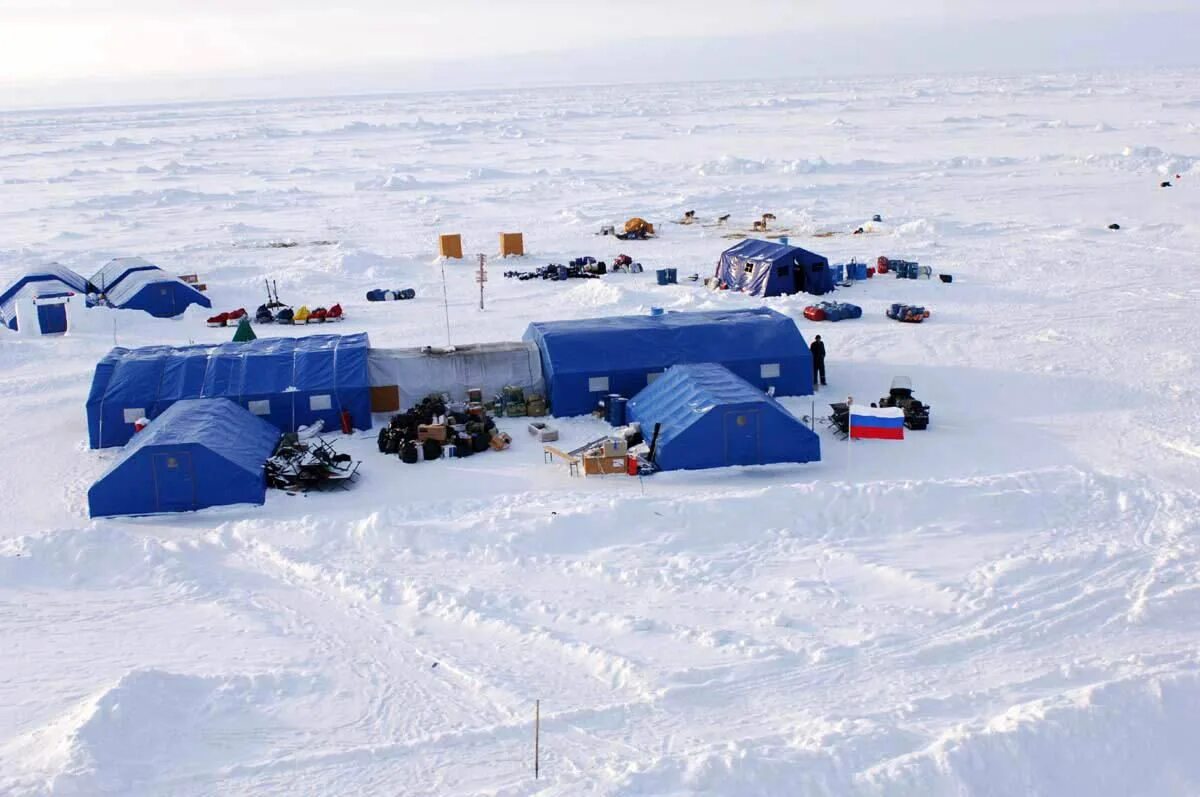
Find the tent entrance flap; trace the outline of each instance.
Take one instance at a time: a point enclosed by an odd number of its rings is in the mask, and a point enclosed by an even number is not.
[[[188,511],[195,507],[195,489],[191,456],[186,451],[152,454],[152,464],[157,507],[160,512]]]
[[[52,334],[65,333],[67,329],[67,317],[66,304],[38,304],[37,309],[37,315],[41,334]]]
[[[758,411],[735,410],[724,412],[726,465],[748,465],[760,462],[760,419]]]

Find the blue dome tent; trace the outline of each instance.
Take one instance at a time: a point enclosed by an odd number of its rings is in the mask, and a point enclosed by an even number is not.
[[[142,310],[155,317],[166,318],[181,315],[192,303],[211,309],[211,301],[197,289],[138,256],[113,259],[91,278],[91,283],[107,303],[116,308]]]
[[[273,454],[282,432],[227,399],[179,400],[135,437],[121,453],[120,459],[90,487],[88,494],[89,516],[138,515],[198,510],[207,507],[241,503],[262,504],[265,500],[266,481],[263,464]]]
[[[716,364],[706,363],[674,366],[627,403],[629,418],[640,423],[644,434],[649,438],[656,424],[661,424],[654,461],[661,470],[698,469],[740,465],[820,461],[820,439],[777,401],[745,380]]]
[[[124,445],[133,435],[133,424],[142,416],[153,420],[167,411],[177,400],[225,397],[285,432],[322,420],[327,430],[340,429],[340,412],[349,411],[354,428],[368,429],[372,426],[368,359],[369,343],[366,333],[347,335],[314,335],[303,338],[265,338],[243,343],[207,344],[180,347],[156,346],[135,349],[115,348],[97,364],[87,404],[89,442],[92,449]]]
[[[0,321],[14,331],[18,329],[16,304],[20,299],[40,297],[47,298],[72,294],[76,294],[86,297],[89,291],[88,281],[72,270],[58,264],[49,264],[27,272],[12,283],[0,293]],[[62,322],[65,330],[65,316]]]
[[[717,281],[729,289],[765,297],[803,293],[822,295],[836,289],[827,258],[800,248],[763,240],[747,239],[723,252],[715,272]]]
[[[766,307],[728,311],[686,312],[532,323],[523,337],[539,347],[548,400],[555,416],[562,417],[589,413],[610,393],[633,397],[672,365],[715,361],[762,390],[774,387],[776,395],[806,395],[812,393],[811,353],[793,319]]]

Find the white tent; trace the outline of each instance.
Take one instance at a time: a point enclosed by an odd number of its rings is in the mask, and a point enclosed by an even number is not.
[[[527,394],[544,395],[544,384],[538,347],[530,341],[466,345],[443,350],[431,347],[407,349],[370,348],[369,368],[372,391],[372,409],[376,412],[398,411],[412,406],[430,394],[448,394],[454,400],[464,400],[468,389],[482,388],[485,398],[497,394],[506,386],[521,386]],[[394,399],[398,393],[398,407]]]

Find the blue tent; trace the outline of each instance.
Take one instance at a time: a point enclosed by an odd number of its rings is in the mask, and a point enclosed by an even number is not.
[[[0,293],[0,322],[15,330],[17,329],[17,318],[16,303],[20,298],[60,296],[73,293],[85,296],[90,292],[88,282],[83,277],[71,270],[58,264],[51,264],[26,272]]]
[[[93,276],[91,282],[109,305],[116,308],[142,310],[153,316],[161,318],[174,317],[182,314],[192,303],[211,309],[211,301],[197,289],[139,257],[127,257],[112,260]]]
[[[804,292],[814,295],[822,295],[834,290],[835,286],[828,260],[824,257],[800,248],[763,240],[746,239],[722,253],[715,275],[718,282],[731,290],[741,291],[757,296],[770,297]]]
[[[626,316],[530,324],[524,337],[538,345],[550,406],[557,417],[590,413],[599,401],[612,392],[631,398],[674,364],[717,362],[763,390],[773,386],[777,395],[806,395],[812,393],[812,371],[810,351],[793,319],[765,307],[730,311],[673,312],[660,315]]]
[[[640,423],[644,433],[649,439],[656,424],[661,424],[654,460],[662,470],[693,469],[788,462],[820,461],[820,438],[773,398],[719,365],[706,363],[675,366],[629,401],[627,410],[631,419]]]
[[[179,401],[136,436],[121,454],[120,458],[88,491],[89,516],[137,515],[198,510],[206,507],[244,503],[263,504],[266,486],[263,464],[273,453],[281,434],[279,430],[227,399],[196,399]]]
[[[180,399],[227,397],[277,428],[288,432],[323,419],[325,429],[339,430],[341,410],[349,411],[354,428],[371,429],[370,386],[368,363],[369,342],[366,333],[350,335],[314,335],[303,338],[265,338],[243,343],[207,344],[182,347],[157,346],[135,349],[115,348],[97,364],[87,404],[89,440],[92,449],[122,445],[133,436],[133,423],[141,417],[156,419]]]

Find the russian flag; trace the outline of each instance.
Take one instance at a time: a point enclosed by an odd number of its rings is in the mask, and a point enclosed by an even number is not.
[[[897,407],[880,408],[856,405],[851,405],[850,426],[851,439],[877,439],[904,440],[904,411]]]

